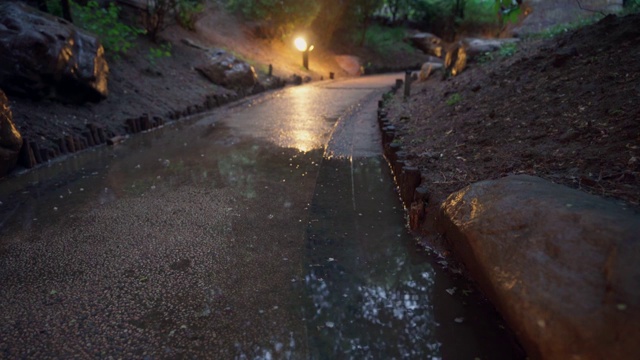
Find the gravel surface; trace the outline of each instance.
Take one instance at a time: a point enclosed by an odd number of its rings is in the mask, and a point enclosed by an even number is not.
[[[10,235],[0,262],[0,312],[3,318],[0,324],[0,358],[132,358],[229,357],[246,353],[260,354],[300,350],[301,343],[282,330],[302,325],[301,317],[287,310],[280,294],[291,291],[292,281],[300,267],[285,244],[279,243],[279,255],[275,261],[260,260],[277,248],[257,248],[257,239],[238,235],[247,232],[235,221],[242,210],[238,197],[228,190],[204,190],[189,186],[161,194],[150,192],[100,206],[80,208],[77,213],[64,219],[62,225],[18,231]],[[236,343],[255,344],[250,349],[237,348]],[[264,228],[261,224],[251,224],[252,229]],[[253,286],[242,281],[256,281]]]

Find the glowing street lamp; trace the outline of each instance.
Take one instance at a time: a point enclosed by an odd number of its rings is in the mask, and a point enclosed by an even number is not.
[[[313,50],[315,45],[310,45],[309,47],[305,39],[301,37],[299,37],[294,40],[294,44],[297,50],[301,51],[302,52],[303,58],[303,67],[308,70],[309,70],[309,52]]]

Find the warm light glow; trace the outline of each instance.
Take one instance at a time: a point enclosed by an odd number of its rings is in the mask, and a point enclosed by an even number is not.
[[[294,44],[296,48],[300,51],[306,51],[307,49],[307,42],[301,37],[299,37],[295,39]]]

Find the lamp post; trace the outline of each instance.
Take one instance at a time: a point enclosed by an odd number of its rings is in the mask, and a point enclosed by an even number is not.
[[[313,50],[315,45],[310,45],[309,47],[305,39],[301,37],[299,37],[295,39],[294,44],[297,50],[298,50],[302,53],[303,63],[303,67],[307,70],[309,70],[309,52]]]

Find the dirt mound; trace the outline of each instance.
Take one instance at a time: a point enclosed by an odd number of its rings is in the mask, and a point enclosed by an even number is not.
[[[399,93],[389,106],[389,114],[397,129],[397,139],[409,153],[410,163],[420,168],[424,183],[430,187],[430,206],[437,206],[446,195],[476,181],[497,178],[510,174],[531,174],[594,194],[621,200],[640,211],[640,61],[640,14],[623,17],[608,16],[596,24],[550,40],[528,40],[523,42],[514,56],[483,64],[475,64],[457,77],[441,81],[440,76],[412,85],[413,96],[405,103]]]

